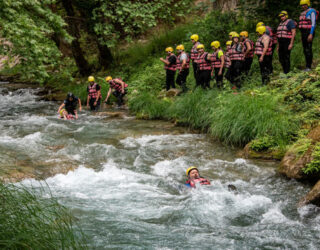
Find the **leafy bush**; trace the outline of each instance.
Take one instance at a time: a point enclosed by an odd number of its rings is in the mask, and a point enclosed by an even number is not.
[[[18,187],[12,184],[6,185],[0,183],[0,248],[7,249],[85,249],[84,239],[81,231],[76,232],[75,224],[73,224],[73,219],[67,209],[62,206],[53,198],[39,198],[38,194],[23,187]]]
[[[266,151],[270,149],[275,146],[276,146],[276,143],[272,137],[268,136],[263,136],[265,137],[258,138],[252,141],[250,145],[250,148],[255,151],[257,152],[261,152]]]
[[[307,174],[315,174],[320,173],[320,143],[317,143],[314,148],[312,155],[313,160],[309,163],[306,166],[303,170],[304,173]]]

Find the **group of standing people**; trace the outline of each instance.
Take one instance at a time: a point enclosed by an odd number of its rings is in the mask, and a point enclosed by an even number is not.
[[[196,87],[200,86],[205,89],[210,87],[211,76],[215,78],[217,88],[222,88],[224,76],[233,86],[233,88],[240,88],[243,78],[249,75],[254,56],[257,55],[260,67],[261,76],[263,85],[267,85],[270,80],[270,76],[273,72],[273,56],[276,48],[284,74],[290,73],[290,57],[296,35],[297,27],[300,31],[306,63],[306,67],[305,71],[311,71],[313,57],[312,48],[317,18],[319,13],[311,7],[310,0],[301,0],[300,5],[303,10],[299,18],[298,25],[294,20],[290,19],[287,11],[282,11],[279,15],[280,23],[275,33],[271,27],[270,27],[261,22],[256,25],[256,30],[258,37],[255,43],[250,39],[247,31],[243,31],[239,34],[234,31],[229,33],[229,40],[226,44],[226,49],[224,53],[218,40],[211,43],[212,53],[206,52],[204,45],[200,43],[198,34],[193,34],[190,38],[193,44],[190,53],[186,53],[183,45],[178,45],[176,48],[177,55],[174,54],[174,49],[171,47],[166,48],[167,58],[159,58],[165,64],[166,76],[166,89],[175,88],[175,83],[181,86],[183,92],[187,91],[186,81],[189,74],[190,63],[192,63],[193,72],[196,83]],[[178,75],[175,82],[175,77],[176,71],[178,71]]]

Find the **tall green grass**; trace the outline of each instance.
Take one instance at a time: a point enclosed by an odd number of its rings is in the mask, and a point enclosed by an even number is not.
[[[0,248],[5,249],[87,249],[84,241],[84,237],[80,230],[74,225],[73,219],[69,211],[58,203],[54,198],[40,198],[38,193],[23,187],[19,187],[12,184],[5,185],[0,182]]]

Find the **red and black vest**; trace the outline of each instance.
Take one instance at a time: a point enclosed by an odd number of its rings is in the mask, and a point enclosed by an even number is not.
[[[261,36],[257,41],[255,47],[255,54],[257,55],[261,55],[263,54],[264,46],[263,42],[262,41],[264,36],[268,36],[265,34]],[[272,55],[272,41],[270,38],[269,43],[269,45],[267,51],[265,55]]]
[[[302,12],[299,18],[299,29],[305,29],[310,30],[312,27],[312,23],[310,18],[309,20],[306,16],[307,14],[310,10],[310,8],[308,8],[308,9]]]
[[[277,34],[273,32],[272,28],[268,26],[266,26],[267,31],[268,30],[270,38],[271,38],[272,42],[272,44],[277,44],[278,40],[277,42]]]
[[[164,69],[165,67],[165,71],[166,70],[176,71],[176,68],[177,64],[176,63],[172,64],[170,63],[169,65],[165,65]],[[171,55],[166,57],[166,60],[169,61],[169,58],[172,56],[176,57],[175,58],[177,57],[173,54]]]
[[[198,55],[197,46],[200,45],[200,42],[196,42],[193,46],[191,50],[190,57],[192,61],[193,59],[193,61],[197,59],[198,57]]]
[[[282,38],[291,39],[292,37],[292,32],[288,30],[287,26],[288,24],[291,20],[292,19],[288,19],[285,21],[280,23],[280,24],[277,29],[277,36],[278,38]]]
[[[95,82],[93,85],[89,85],[88,88],[88,94],[91,99],[96,99],[98,94],[97,88],[96,90],[97,85]],[[101,92],[99,98],[100,99],[101,97]]]
[[[198,182],[201,185],[211,185],[210,181],[204,178],[200,177],[201,178],[185,181],[187,182],[185,183],[190,185],[190,187],[195,188]]]
[[[185,69],[188,69],[190,66],[190,58],[188,54],[184,52],[183,52],[179,54],[177,58],[177,62],[176,67],[179,71],[180,70],[182,69],[182,63],[183,63],[180,59],[182,55],[182,54],[186,54],[187,58],[185,66]]]
[[[246,38],[244,42],[245,51],[245,53],[248,49],[246,45],[247,42],[249,42],[251,46],[251,50],[249,52],[246,56],[246,58],[253,58],[254,56],[254,45],[253,41],[249,40],[251,39]]]
[[[211,63],[211,62],[206,60],[208,53],[209,52],[204,52],[203,54],[199,54],[197,59],[196,60],[197,65],[198,63],[198,67],[200,71],[210,70],[210,72],[212,68]]]
[[[226,68],[230,68],[231,64],[230,56],[231,48],[232,47],[228,48],[226,53],[225,54],[225,62],[224,67]]]
[[[123,91],[122,90],[122,88],[121,84],[116,82],[115,80],[122,80],[117,78],[116,79],[110,80],[109,83],[110,87],[114,89],[119,92]],[[125,88],[129,87],[128,86],[125,82],[124,87]]]
[[[218,53],[223,50],[220,49],[216,51],[213,55],[214,61],[213,59],[212,66],[214,68],[221,68],[222,63],[221,58],[218,57]]]
[[[243,61],[244,59],[244,55],[243,51],[237,51],[238,44],[234,44],[231,48],[230,55],[229,53],[230,57],[230,60],[233,61]]]

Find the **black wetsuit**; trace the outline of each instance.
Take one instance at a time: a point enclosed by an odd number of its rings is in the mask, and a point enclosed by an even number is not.
[[[73,100],[71,101],[68,99],[64,100],[65,108],[65,109],[68,113],[69,114],[75,115],[75,111],[77,108],[77,107],[79,100],[77,97],[73,97]]]

